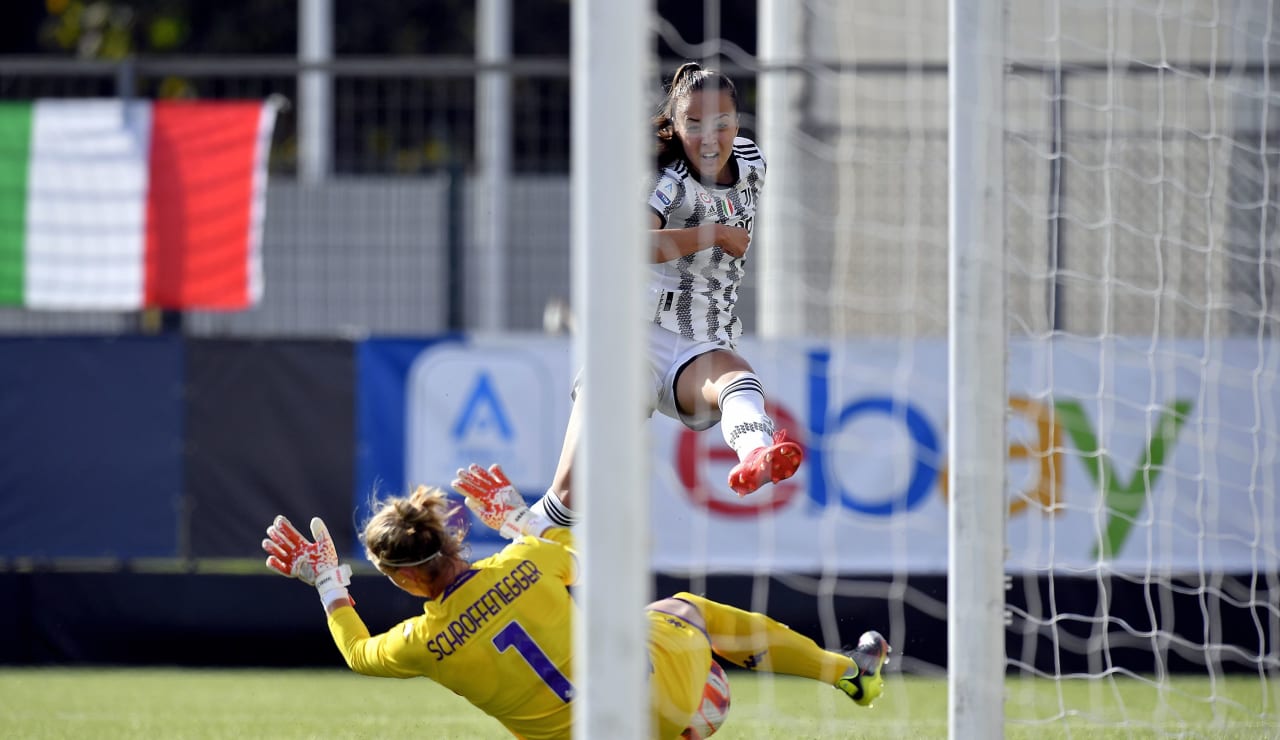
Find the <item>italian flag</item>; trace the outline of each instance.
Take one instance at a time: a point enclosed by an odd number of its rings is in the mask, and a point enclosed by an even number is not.
[[[261,235],[265,209],[266,165],[275,114],[274,104],[258,101],[124,101],[111,98],[0,103],[0,303],[39,309],[82,310],[136,310],[144,307],[220,309],[241,309],[256,303],[262,295]]]

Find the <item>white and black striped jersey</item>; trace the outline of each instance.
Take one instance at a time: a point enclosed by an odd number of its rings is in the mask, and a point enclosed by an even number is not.
[[[689,339],[714,342],[732,347],[741,331],[739,321],[734,312],[740,282],[744,274],[745,258],[734,258],[715,245],[687,256],[651,265],[650,291],[655,301],[654,323]],[[766,167],[764,158],[754,142],[744,137],[734,139],[732,160],[736,165],[738,177],[734,185],[706,188],[680,159],[659,172],[648,204],[660,218],[664,229],[688,228],[719,223],[752,230]]]

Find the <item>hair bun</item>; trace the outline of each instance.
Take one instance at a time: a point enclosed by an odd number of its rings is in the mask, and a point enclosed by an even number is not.
[[[701,64],[695,61],[685,63],[678,67],[673,75],[670,87],[674,88],[686,78],[703,70]]]

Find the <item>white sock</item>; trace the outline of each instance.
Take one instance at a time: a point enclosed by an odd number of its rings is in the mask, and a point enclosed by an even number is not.
[[[725,387],[719,397],[722,433],[726,442],[737,453],[740,460],[744,460],[753,450],[771,445],[773,441],[774,427],[773,421],[765,414],[763,386],[755,374],[747,374],[735,380]]]
[[[529,508],[535,513],[539,514],[558,526],[569,528],[574,526],[578,523],[580,518],[577,512],[573,511],[563,504],[557,495],[549,491]]]

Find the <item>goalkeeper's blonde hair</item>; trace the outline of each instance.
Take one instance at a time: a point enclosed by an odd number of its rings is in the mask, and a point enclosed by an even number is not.
[[[398,496],[375,500],[374,513],[360,530],[367,558],[381,571],[385,567],[406,567],[423,565],[432,573],[453,558],[464,558],[466,527],[454,522],[466,522],[465,509],[451,501],[443,490],[419,485],[409,496]]]

